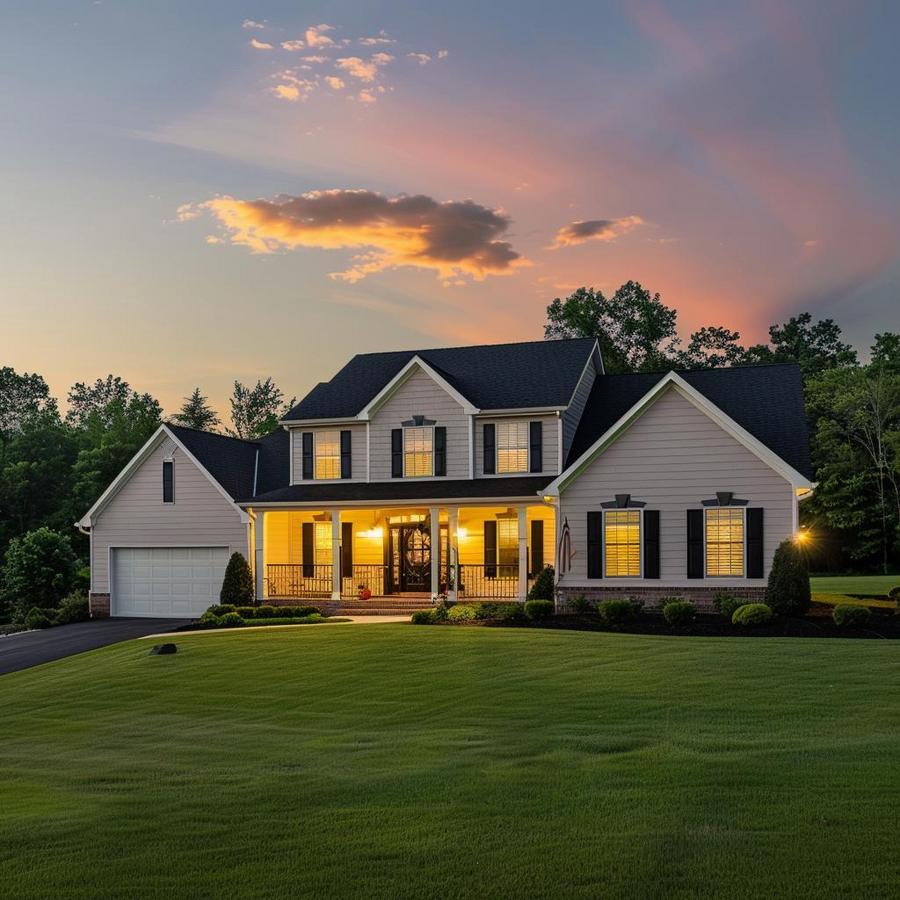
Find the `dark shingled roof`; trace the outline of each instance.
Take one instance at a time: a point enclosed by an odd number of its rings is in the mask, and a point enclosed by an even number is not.
[[[504,500],[511,497],[534,497],[553,480],[553,476],[531,476],[448,480],[420,480],[398,479],[388,482],[335,482],[327,484],[303,483],[285,487],[239,501],[254,504],[291,502],[304,503],[356,501],[386,502],[431,499],[455,499]]]
[[[349,417],[357,415],[401,370],[413,356],[418,356],[435,369],[458,391],[479,409],[514,409],[530,407],[567,406],[595,344],[595,339],[580,339],[372,353],[357,355],[328,382],[319,384],[284,417],[288,420]]]
[[[257,443],[167,423],[167,426],[232,498],[252,495]]]
[[[796,470],[811,480],[814,476],[809,453],[802,378],[799,367],[793,363],[678,372],[680,376]],[[666,372],[599,376],[596,380],[570,450],[567,464],[571,464],[653,387]]]

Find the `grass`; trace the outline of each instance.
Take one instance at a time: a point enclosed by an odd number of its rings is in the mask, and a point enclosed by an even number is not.
[[[838,594],[842,595],[855,594],[873,597],[886,596],[891,588],[900,586],[900,575],[870,575],[868,576],[825,576],[811,577],[810,582],[813,593],[825,595],[830,594]]]
[[[149,657],[147,641],[125,643],[0,678],[0,896],[23,898],[425,897],[889,897],[896,888],[896,798],[900,789],[900,695],[895,688],[896,646],[888,641],[669,638],[538,630],[372,625],[180,636],[175,656]]]

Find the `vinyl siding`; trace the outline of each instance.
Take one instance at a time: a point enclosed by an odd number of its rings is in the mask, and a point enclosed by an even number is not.
[[[574,554],[572,569],[561,581],[566,586],[605,586],[652,585],[678,587],[763,585],[764,579],[726,578],[686,579],[686,509],[699,508],[702,500],[712,498],[717,491],[730,491],[749,502],[748,506],[764,508],[764,571],[767,576],[777,545],[792,533],[794,495],[790,484],[679,394],[670,388],[614,443],[598,457],[561,494],[560,520],[568,520]],[[660,510],[660,579],[645,582],[633,579],[586,579],[586,513],[601,508],[600,503],[612,500],[617,493],[630,493],[635,500],[646,501],[646,508]]]
[[[567,460],[577,428],[583,414],[592,388],[597,375],[596,365],[592,356],[590,363],[587,367],[574,393],[572,401],[563,414],[563,459]]]
[[[367,481],[366,463],[367,459],[366,434],[366,425],[337,425],[312,428],[296,428],[290,430],[293,480],[294,485],[302,482],[302,433],[307,432],[328,431],[338,431],[347,430],[351,431],[351,466],[352,478],[345,480],[352,481]]]
[[[374,414],[370,426],[371,480],[391,480],[391,431],[416,415],[421,415],[447,429],[447,479],[469,478],[469,443],[468,428],[469,418],[459,403],[452,397],[423,370],[416,368],[408,378],[398,389]]]
[[[248,556],[248,532],[238,513],[219,492],[199,468],[167,439],[141,465],[97,517],[92,528],[92,591],[98,593],[109,592],[109,547],[119,545],[158,547],[184,545],[229,547],[229,553],[236,551]],[[167,504],[162,503],[162,461],[170,454],[174,460],[175,503]]]
[[[476,418],[475,425],[475,477],[484,477],[483,432],[483,425],[490,423],[497,424],[502,421],[514,421],[521,422],[542,421],[543,466],[542,473],[551,474],[559,474],[559,427],[557,415],[545,415],[543,416],[531,416],[491,418]],[[530,474],[539,474],[525,470],[527,472],[509,473],[519,477]],[[503,477],[501,473],[485,477]]]

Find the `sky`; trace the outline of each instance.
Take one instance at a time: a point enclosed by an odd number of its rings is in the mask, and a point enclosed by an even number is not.
[[[657,0],[550,4],[528,0],[439,4],[416,2],[119,2],[115,0],[33,0],[5,11],[0,111],[0,364],[42,373],[61,400],[72,383],[117,373],[173,411],[196,385],[225,413],[232,384],[272,376],[288,396],[301,396],[358,352],[541,339],[547,303],[585,284],[611,294],[625,280],[636,279],[678,310],[682,335],[706,324],[735,327],[747,343],[765,339],[768,325],[804,310],[839,321],[851,342],[864,350],[875,332],[900,328],[900,58],[895,49],[900,3],[861,0],[664,2]]]

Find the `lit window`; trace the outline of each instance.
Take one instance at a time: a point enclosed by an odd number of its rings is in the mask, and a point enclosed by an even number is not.
[[[606,573],[608,577],[640,577],[641,573],[641,522],[640,509],[608,511],[604,515],[604,542],[606,558]]]
[[[528,440],[529,422],[498,422],[496,430],[497,458],[497,465],[496,469],[498,473],[524,472],[528,470]]]
[[[420,426],[404,428],[404,475],[410,477],[432,476],[433,472],[433,428],[429,426],[421,427]]]
[[[315,438],[315,479],[336,479],[341,477],[340,452],[340,431],[329,431],[317,432]]]
[[[706,509],[705,514],[706,573],[709,576],[744,576],[744,512],[742,508],[726,508]]]
[[[518,568],[518,519],[497,519],[497,561],[501,568],[500,575],[510,575],[510,568]]]
[[[315,565],[330,565],[332,562],[332,526],[331,522],[321,523],[316,522],[315,525]]]

